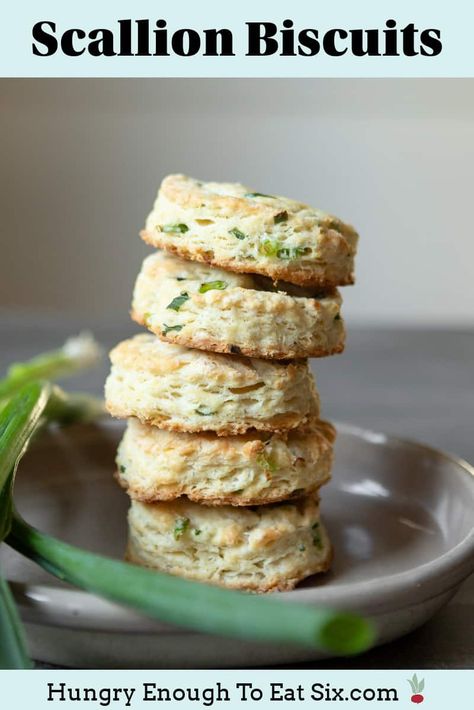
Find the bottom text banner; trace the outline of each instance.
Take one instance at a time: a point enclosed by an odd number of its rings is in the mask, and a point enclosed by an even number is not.
[[[474,706],[474,671],[417,670],[393,671],[350,670],[346,671],[316,670],[276,670],[149,670],[145,671],[107,670],[70,671],[60,670],[0,671],[1,707],[19,710],[50,710],[72,708],[79,710],[162,708],[173,710],[202,710],[206,708],[222,708],[230,710],[244,706],[250,710],[266,710],[270,708],[323,707],[366,708],[380,705],[397,708],[413,708],[420,705],[427,710],[447,710],[451,707],[461,710],[471,710]]]

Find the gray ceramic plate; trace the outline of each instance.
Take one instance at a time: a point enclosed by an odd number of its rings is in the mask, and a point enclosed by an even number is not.
[[[333,481],[322,491],[322,512],[336,551],[332,572],[309,580],[294,591],[280,595],[283,599],[355,610],[374,619],[379,633],[379,644],[400,636],[424,623],[451,598],[461,582],[474,570],[474,471],[468,464],[427,447],[339,424]],[[1,557],[27,625],[33,655],[39,660],[77,667],[127,667],[131,668],[265,665],[310,660],[318,657],[306,649],[222,639],[160,624],[63,584],[4,546]],[[49,433],[34,445],[20,466],[16,491],[17,506],[29,521],[48,532],[86,548],[120,558],[125,546],[127,498],[112,480],[114,454],[122,427],[109,423],[99,428],[79,428]]]

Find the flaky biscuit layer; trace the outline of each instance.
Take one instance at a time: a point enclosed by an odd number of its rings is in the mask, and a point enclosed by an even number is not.
[[[135,286],[132,307],[132,317],[139,323],[146,326],[161,339],[189,347],[225,353],[238,353],[252,357],[271,359],[288,359],[325,356],[340,352],[344,349],[345,333],[343,321],[340,314],[341,298],[336,290],[323,296],[315,296],[311,290],[282,283],[276,287],[265,277],[236,274],[195,262],[187,261],[158,251],[145,259]]]
[[[117,479],[131,497],[144,502],[166,501],[185,496],[194,501],[212,505],[231,505],[242,506],[267,504],[305,495],[316,490],[330,479],[335,430],[329,423],[316,420],[307,425],[283,434],[266,434],[254,431],[239,436],[221,437],[209,432],[198,434],[177,433],[142,424],[137,419],[130,419],[117,453]]]
[[[311,575],[328,570],[331,560],[331,548],[327,534],[320,520],[317,496],[309,496],[297,501],[251,508],[238,508],[230,506],[208,507],[183,499],[171,502],[147,504],[132,500],[129,516],[129,541],[127,558],[137,564],[187,578],[231,588],[259,592],[292,589],[298,582]]]
[[[105,387],[106,406],[112,415],[121,418],[135,417],[143,422],[170,430],[191,432],[214,431],[221,435],[241,434],[252,428],[262,431],[282,432],[296,427],[319,415],[319,400],[312,375],[305,360],[277,362],[204,352],[166,343],[151,335],[143,334],[122,342],[111,353],[112,368]]]
[[[237,183],[202,182],[182,175],[170,175],[163,180],[159,193],[141,236],[147,243],[192,260],[205,262],[236,272],[263,274],[275,280],[281,280],[296,284],[329,288],[353,283],[354,260],[359,235],[351,226],[324,212],[297,201],[279,196],[263,195]]]

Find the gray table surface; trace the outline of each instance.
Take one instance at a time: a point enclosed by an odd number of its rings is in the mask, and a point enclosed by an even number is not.
[[[313,362],[325,417],[421,441],[456,454],[474,463],[474,333],[459,331],[354,329],[349,329],[347,348],[343,355]],[[474,664],[474,574],[464,585],[448,606],[422,628],[404,638],[356,658],[318,663],[317,668],[472,668]],[[67,337],[85,328],[92,330],[106,348],[136,331],[136,327],[126,321],[110,323],[94,320],[66,319],[50,316],[17,315],[3,314],[0,318],[0,367],[58,345]],[[74,388],[100,393],[108,369],[105,361],[103,366],[74,380]],[[300,665],[310,669],[314,664]]]

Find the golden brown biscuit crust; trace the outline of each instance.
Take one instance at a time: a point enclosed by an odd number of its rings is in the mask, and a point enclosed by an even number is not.
[[[276,362],[197,351],[160,341],[154,336],[143,334],[120,343],[111,352],[112,369],[106,383],[106,407],[111,414],[119,418],[135,417],[142,422],[173,431],[192,432],[214,431],[220,436],[246,433],[249,429],[280,432],[292,429],[319,415],[319,400],[313,379],[306,361]]]
[[[319,565],[314,567],[311,572],[301,577],[289,577],[285,579],[281,579],[276,577],[264,584],[260,584],[250,581],[240,581],[237,579],[230,583],[221,583],[216,585],[225,588],[249,592],[257,594],[261,594],[292,591],[301,582],[305,579],[314,575],[323,574],[327,572],[331,568],[334,557],[334,550],[332,544],[328,543],[327,554],[325,558]],[[155,569],[153,566],[144,564],[140,557],[134,554],[130,544],[127,547],[124,560],[130,563],[145,567],[149,569]]]
[[[163,182],[153,209],[141,234],[143,240],[153,246],[165,249],[184,258],[204,262],[235,272],[262,274],[274,279],[305,286],[313,286],[324,289],[353,283],[354,258],[357,248],[358,234],[352,227],[331,215],[297,201],[279,196],[263,195],[237,183],[206,183],[181,175],[169,175]],[[175,223],[180,229],[173,233]]]
[[[300,498],[316,491],[330,479],[335,431],[330,423],[319,420],[280,435],[268,435],[252,431],[240,436],[221,438],[210,432],[202,434],[179,434],[140,424],[131,418],[118,450],[116,479],[133,499],[148,503],[173,500],[183,496],[193,501],[207,505],[256,506]]]
[[[341,298],[337,289],[325,294],[319,294],[312,290],[281,283],[275,287],[268,278],[237,274],[177,258],[159,250],[145,259],[135,284],[131,317],[163,340],[195,349],[267,359],[300,359],[308,357],[320,357],[342,352],[344,348],[345,334],[344,322],[340,314]]]
[[[180,258],[196,261],[238,273],[257,274],[265,275],[276,281],[283,281],[304,287],[312,287],[322,290],[329,290],[339,286],[349,286],[355,284],[355,275],[352,267],[330,277],[322,266],[319,272],[315,269],[301,266],[288,266],[283,263],[279,264],[266,265],[264,270],[258,263],[251,261],[239,261],[233,258],[216,257],[214,251],[202,247],[188,246],[182,241],[173,244],[165,235],[143,229],[139,233],[142,240],[151,247],[163,249]]]
[[[214,508],[198,504],[182,499],[166,503],[145,504],[133,500],[129,513],[129,544],[127,556],[130,561],[168,573],[230,588],[261,592],[292,589],[298,582],[314,574],[328,570],[332,557],[331,545],[319,514],[319,500],[317,496],[308,496],[297,501],[247,508],[224,507]]]

